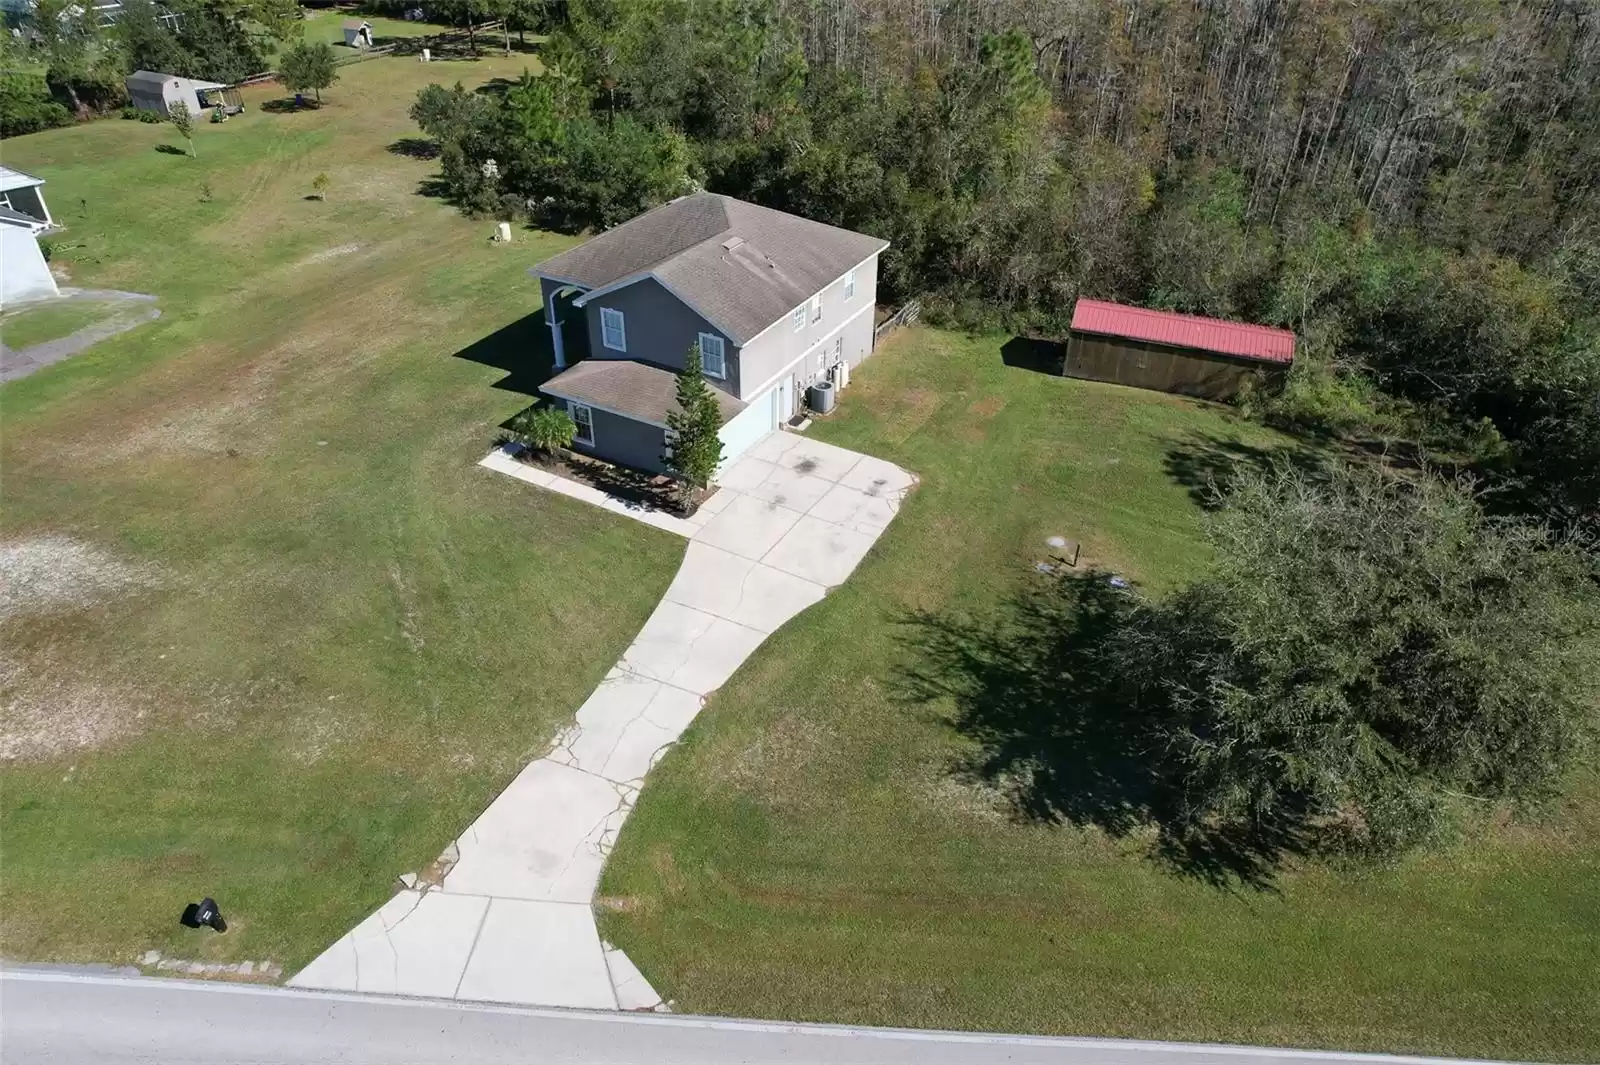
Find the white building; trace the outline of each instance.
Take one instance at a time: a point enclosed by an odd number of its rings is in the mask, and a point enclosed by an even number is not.
[[[0,306],[59,295],[56,283],[37,240],[39,236],[55,227],[42,194],[43,180],[0,165]]]

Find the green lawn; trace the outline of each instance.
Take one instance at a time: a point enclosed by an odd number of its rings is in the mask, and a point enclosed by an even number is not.
[[[107,315],[106,305],[93,301],[76,300],[29,307],[5,314],[0,320],[0,340],[14,351],[64,337],[100,320]]]
[[[348,67],[320,110],[272,115],[258,106],[280,89],[247,91],[251,110],[226,124],[197,126],[197,160],[155,150],[174,137],[169,127],[108,120],[6,141],[6,162],[45,177],[74,284],[155,292],[166,314],[158,321],[0,389],[1,581],[0,646],[0,835],[0,956],[126,963],[151,947],[179,957],[304,963],[388,897],[394,876],[428,862],[564,724],[638,630],[677,567],[682,540],[475,467],[502,421],[528,402],[510,372],[546,356],[536,288],[525,270],[571,241],[530,232],[508,247],[489,243],[492,228],[416,191],[434,166],[387,149],[414,132],[405,109],[425,81],[516,76],[521,59],[451,63],[447,72],[398,58]],[[231,927],[226,937],[180,929],[177,916],[205,894],[218,898]],[[328,202],[306,200],[313,175],[331,176]],[[76,589],[77,601],[46,608],[37,595]],[[19,594],[18,559],[31,559],[37,581]]]
[[[942,619],[985,616],[1025,579],[1053,533],[1082,541],[1088,561],[1136,577],[1158,592],[1204,563],[1199,512],[1187,492],[1221,456],[1284,443],[1216,410],[1172,397],[1042,375],[1004,364],[1000,339],[917,330],[896,338],[857,374],[836,418],[811,429],[821,438],[897,461],[924,479],[877,548],[847,584],[766,643],[709,706],[652,776],[610,862],[603,885],[602,928],[682,1010],[820,1021],[1248,1042],[1594,1061],[1600,1057],[1600,921],[1600,788],[1587,776],[1545,827],[1516,826],[1386,871],[1283,870],[1272,892],[1214,889],[1151,861],[1146,835],[1111,838],[1093,829],[1018,823],[993,794],[963,781],[951,767],[970,746],[947,722],[950,706],[911,700],[903,670],[939,666],[918,611]]]
[[[371,24],[375,44],[381,46],[396,38],[425,36],[445,32],[448,28],[426,22],[418,22],[376,15],[355,15],[339,9],[328,9],[319,11],[306,10],[304,22],[304,39],[309,43],[324,42],[337,46],[341,52],[345,51],[343,25],[346,18],[359,18]]]

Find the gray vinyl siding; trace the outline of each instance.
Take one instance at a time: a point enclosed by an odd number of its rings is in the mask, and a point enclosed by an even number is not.
[[[596,443],[592,446],[574,441],[573,450],[615,463],[654,473],[665,472],[661,460],[665,445],[665,434],[662,428],[591,407]],[[570,411],[570,400],[563,402]]]
[[[737,351],[732,340],[654,280],[648,278],[600,296],[585,305],[589,331],[591,357],[641,360],[678,371],[684,367],[688,351],[703,331],[723,338],[728,368],[727,380],[708,378],[710,384],[738,397]],[[604,347],[602,340],[601,311],[605,307],[624,314],[626,353]]]
[[[856,269],[856,289],[853,298],[845,301],[843,277],[822,290],[823,312],[821,321],[812,323],[808,315],[805,327],[796,332],[788,314],[753,340],[739,352],[738,380],[743,392],[735,393],[748,402],[775,375],[811,351],[823,338],[831,349],[833,341],[830,335],[853,315],[860,315],[842,331],[844,358],[853,368],[871,353],[878,261],[876,254]],[[800,386],[806,383],[814,369],[814,364],[796,368]]]

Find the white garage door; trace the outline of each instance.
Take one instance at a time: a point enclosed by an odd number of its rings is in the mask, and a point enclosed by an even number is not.
[[[718,469],[719,473],[775,428],[778,423],[776,410],[777,392],[776,387],[751,400],[746,408],[721,428],[718,435],[723,444],[723,460]]]

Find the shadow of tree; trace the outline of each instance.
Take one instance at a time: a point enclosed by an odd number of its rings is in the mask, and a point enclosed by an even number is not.
[[[159,153],[168,155],[183,156],[188,156],[188,151],[184,148],[168,143],[155,144],[154,150]]]
[[[956,619],[922,612],[904,618],[903,642],[908,654],[898,676],[903,696],[920,703],[954,707],[948,722],[975,747],[951,768],[957,776],[1002,790],[1020,821],[1093,826],[1116,838],[1154,831],[1152,858],[1177,874],[1225,889],[1238,885],[1269,891],[1284,859],[1305,851],[1303,825],[1296,816],[1246,826],[1209,824],[1189,812],[1180,772],[1167,759],[1163,733],[1177,722],[1171,704],[1130,681],[1112,653],[1115,642],[1140,608],[1138,596],[1112,585],[1104,572],[1092,572],[1039,582],[1007,602],[997,617]]]
[[[566,473],[629,504],[643,508],[679,513],[680,507],[675,482],[669,477],[611,463],[591,460],[576,457],[567,464]]]
[[[439,157],[440,149],[438,143],[431,138],[408,136],[400,138],[385,147],[389,153],[409,158],[424,160],[431,160]]]
[[[1041,338],[1015,336],[1005,342],[1001,349],[1002,362],[1007,366],[1060,377],[1064,371],[1066,347],[1062,342]]]
[[[288,114],[315,111],[323,105],[313,98],[305,97],[285,97],[265,101],[259,106],[264,113],[279,114]]]
[[[1214,509],[1221,504],[1231,480],[1243,469],[1266,472],[1281,462],[1287,462],[1306,473],[1316,475],[1326,471],[1330,458],[1325,450],[1301,444],[1285,444],[1273,447],[1265,447],[1214,434],[1196,432],[1168,446],[1163,461],[1166,472],[1173,480],[1187,488],[1192,499],[1205,509]]]

